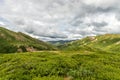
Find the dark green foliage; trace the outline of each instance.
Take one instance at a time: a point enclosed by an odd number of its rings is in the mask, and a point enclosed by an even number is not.
[[[26,52],[27,51],[25,46],[20,46],[19,48],[23,51],[21,52]]]
[[[17,51],[17,50],[16,46],[14,46],[10,44],[9,43],[4,41],[4,40],[0,38],[0,53],[12,53]]]
[[[17,48],[15,46],[7,45],[2,45],[4,46],[0,47],[0,53],[12,53],[17,51]]]

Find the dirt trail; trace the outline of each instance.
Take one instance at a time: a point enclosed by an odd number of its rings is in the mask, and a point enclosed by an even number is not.
[[[73,80],[71,76],[67,77],[65,77],[64,80]]]

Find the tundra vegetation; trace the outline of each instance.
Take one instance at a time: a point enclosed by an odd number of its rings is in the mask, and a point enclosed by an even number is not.
[[[30,37],[22,33],[10,32],[11,33],[15,33],[11,35],[6,32],[10,30],[8,30],[1,28],[0,31],[0,80],[120,80],[120,34],[108,34],[91,37],[87,37],[83,39],[66,43],[61,45],[58,45],[55,47],[51,44],[40,41],[40,42],[36,39]],[[22,38],[18,37],[22,40],[18,40],[18,38],[15,38],[15,35],[21,35],[21,33],[25,37],[21,36]],[[27,48],[32,49],[32,51],[27,50]],[[18,49],[22,49],[19,52]],[[5,32],[3,34],[2,30],[3,31]]]

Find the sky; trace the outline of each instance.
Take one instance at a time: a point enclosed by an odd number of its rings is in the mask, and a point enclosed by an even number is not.
[[[104,34],[115,33],[120,33],[120,0],[0,0],[0,25],[6,28],[8,28],[15,31],[19,31],[28,34],[41,40],[47,41],[56,40],[70,40],[79,39],[83,38],[87,36],[92,36]]]

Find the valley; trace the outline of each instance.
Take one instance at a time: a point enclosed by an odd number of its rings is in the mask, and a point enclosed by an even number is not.
[[[85,38],[80,40],[72,41],[59,45],[55,45],[41,41],[38,40],[27,35],[22,33],[18,33],[2,28],[0,28],[0,80],[120,80],[120,76],[119,78],[120,72],[120,34],[108,34],[96,36],[88,37]],[[35,50],[31,51],[27,50],[27,47],[31,47]],[[19,46],[23,46],[25,48],[24,49],[19,47]],[[16,36],[18,37],[16,39],[15,35]],[[17,50],[21,49],[21,51]],[[14,50],[11,49],[16,49]]]

